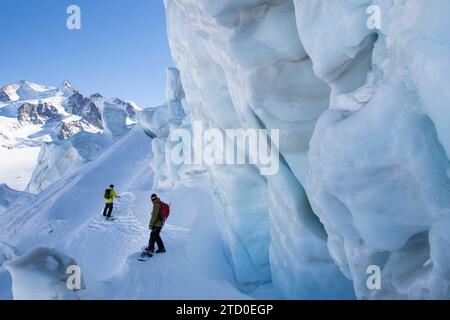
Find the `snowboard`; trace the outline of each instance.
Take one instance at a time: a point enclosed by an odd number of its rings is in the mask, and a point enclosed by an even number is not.
[[[165,251],[163,252],[159,252],[157,251],[150,256],[149,255],[145,250],[144,248],[143,251],[141,253],[141,257],[137,259],[140,261],[147,261],[153,257],[153,256],[163,253],[165,253]]]
[[[113,221],[117,219],[114,217],[109,217],[111,218],[105,217],[105,220],[108,221]]]
[[[151,259],[152,257],[153,256],[149,256],[145,251],[143,252],[141,252],[140,258],[137,259],[138,261],[145,262]]]

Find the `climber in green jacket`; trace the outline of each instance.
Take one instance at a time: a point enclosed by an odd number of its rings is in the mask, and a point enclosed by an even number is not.
[[[114,189],[114,185],[110,185],[110,187],[106,189],[103,196],[104,196],[106,204],[103,212],[103,216],[104,216],[107,218],[111,218],[113,207],[114,198],[116,198],[120,199],[121,197],[118,195],[117,194]]]
[[[165,253],[166,251],[164,244],[160,236],[161,231],[164,225],[165,219],[162,209],[165,204],[158,198],[156,194],[152,194],[151,199],[153,206],[149,227],[151,231],[148,247],[145,250],[147,256],[151,257],[155,252],[155,242],[158,246],[156,253]]]

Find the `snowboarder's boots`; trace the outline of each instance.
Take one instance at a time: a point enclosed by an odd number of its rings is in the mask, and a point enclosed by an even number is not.
[[[152,257],[153,255],[154,254],[148,251],[145,251],[141,253],[141,256],[144,257]]]
[[[158,249],[156,252],[156,254],[163,253],[167,252],[166,251],[166,249],[162,248],[164,249]]]

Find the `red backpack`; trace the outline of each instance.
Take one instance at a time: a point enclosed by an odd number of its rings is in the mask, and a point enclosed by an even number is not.
[[[161,201],[161,218],[164,223],[168,218],[170,214],[170,206],[167,204]]]

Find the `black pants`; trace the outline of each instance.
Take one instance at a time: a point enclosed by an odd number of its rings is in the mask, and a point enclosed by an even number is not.
[[[112,212],[113,208],[113,203],[106,203],[103,213],[103,216],[110,217],[111,217]]]
[[[151,231],[148,249],[149,252],[154,253],[155,249],[155,242],[157,243],[159,251],[160,250],[165,249],[163,242],[160,236],[160,233],[162,229],[162,227],[157,227]]]

